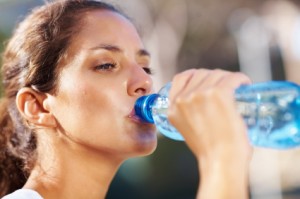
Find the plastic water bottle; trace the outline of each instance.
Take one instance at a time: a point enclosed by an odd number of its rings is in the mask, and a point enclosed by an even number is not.
[[[262,147],[277,149],[287,149],[300,146],[300,87],[294,83],[283,81],[271,81],[269,82],[258,83],[250,85],[244,85],[235,90],[235,96],[237,108],[244,120],[248,128],[248,133],[249,139],[252,145]],[[136,102],[135,107],[136,114],[144,121],[155,124],[160,132],[167,137],[176,140],[184,140],[180,133],[168,122],[167,115],[167,110],[169,105],[168,94],[171,87],[171,83],[167,83],[158,93],[140,97]]]

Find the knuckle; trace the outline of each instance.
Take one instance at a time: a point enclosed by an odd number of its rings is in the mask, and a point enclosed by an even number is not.
[[[213,72],[216,73],[222,73],[226,74],[230,72],[220,69],[214,69]]]
[[[218,87],[213,87],[215,88],[211,88],[207,90],[207,91],[203,93],[203,97],[202,98],[206,100],[216,99],[220,98],[221,99],[223,98],[226,90],[224,89],[222,89]]]
[[[180,113],[181,108],[178,108],[182,106],[182,101],[180,97],[177,97],[172,103],[169,108],[168,111],[168,113],[167,113],[169,121],[172,123],[176,121],[178,116]]]
[[[203,68],[199,69],[195,72],[198,74],[202,75],[203,74],[207,74],[212,72],[212,70]]]
[[[177,97],[174,101],[174,107],[175,107],[180,110],[181,108],[185,106],[186,102],[186,99],[182,97],[178,96],[180,97]]]
[[[247,83],[251,83],[251,80],[248,76],[241,72],[236,72],[231,75],[235,77],[233,78],[238,78],[239,80],[244,82]]]
[[[185,78],[190,76],[196,72],[198,70],[193,68],[188,70],[187,70],[183,72],[179,73],[175,75],[174,76],[172,80],[173,82],[178,81]]]

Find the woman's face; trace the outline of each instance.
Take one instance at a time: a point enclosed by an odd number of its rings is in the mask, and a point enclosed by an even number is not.
[[[56,94],[50,96],[51,111],[56,118],[60,126],[61,131],[78,144],[92,149],[111,154],[127,157],[143,155],[150,153],[155,149],[157,140],[154,126],[140,121],[134,116],[133,108],[136,99],[140,96],[152,92],[152,80],[149,74],[149,54],[145,51],[140,38],[134,26],[127,19],[120,15],[110,11],[100,10],[98,11],[91,11],[83,14],[84,19],[84,23],[78,27],[78,34],[73,38],[66,55],[59,67],[62,67],[59,77],[58,89]]]

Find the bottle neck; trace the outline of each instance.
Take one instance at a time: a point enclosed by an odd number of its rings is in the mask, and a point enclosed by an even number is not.
[[[135,107],[135,112],[136,116],[137,116],[144,121],[150,123],[154,123],[153,117],[152,114],[152,107],[155,101],[159,96],[159,94],[152,94],[150,95],[143,96],[139,98],[138,98],[135,104],[134,109]]]

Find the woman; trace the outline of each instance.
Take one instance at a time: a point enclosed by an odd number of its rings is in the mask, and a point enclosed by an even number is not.
[[[141,96],[153,92],[149,54],[145,49],[135,27],[122,13],[110,5],[98,1],[76,0],[66,0],[47,4],[33,11],[18,27],[7,45],[4,53],[2,70],[4,91],[1,114],[1,174],[0,190],[2,196],[14,192],[4,199],[17,198],[104,198],[111,182],[121,164],[128,158],[151,154],[155,149],[157,140],[154,126],[143,122],[134,114],[133,107],[136,99]],[[174,125],[184,136],[188,145],[198,160],[201,179],[198,198],[247,198],[247,167],[250,151],[246,136],[246,129],[234,106],[233,90],[241,84],[250,83],[245,75],[217,70],[213,71],[203,70],[190,70],[174,76],[170,99],[171,103],[169,118]],[[218,190],[214,191],[215,186]]]

